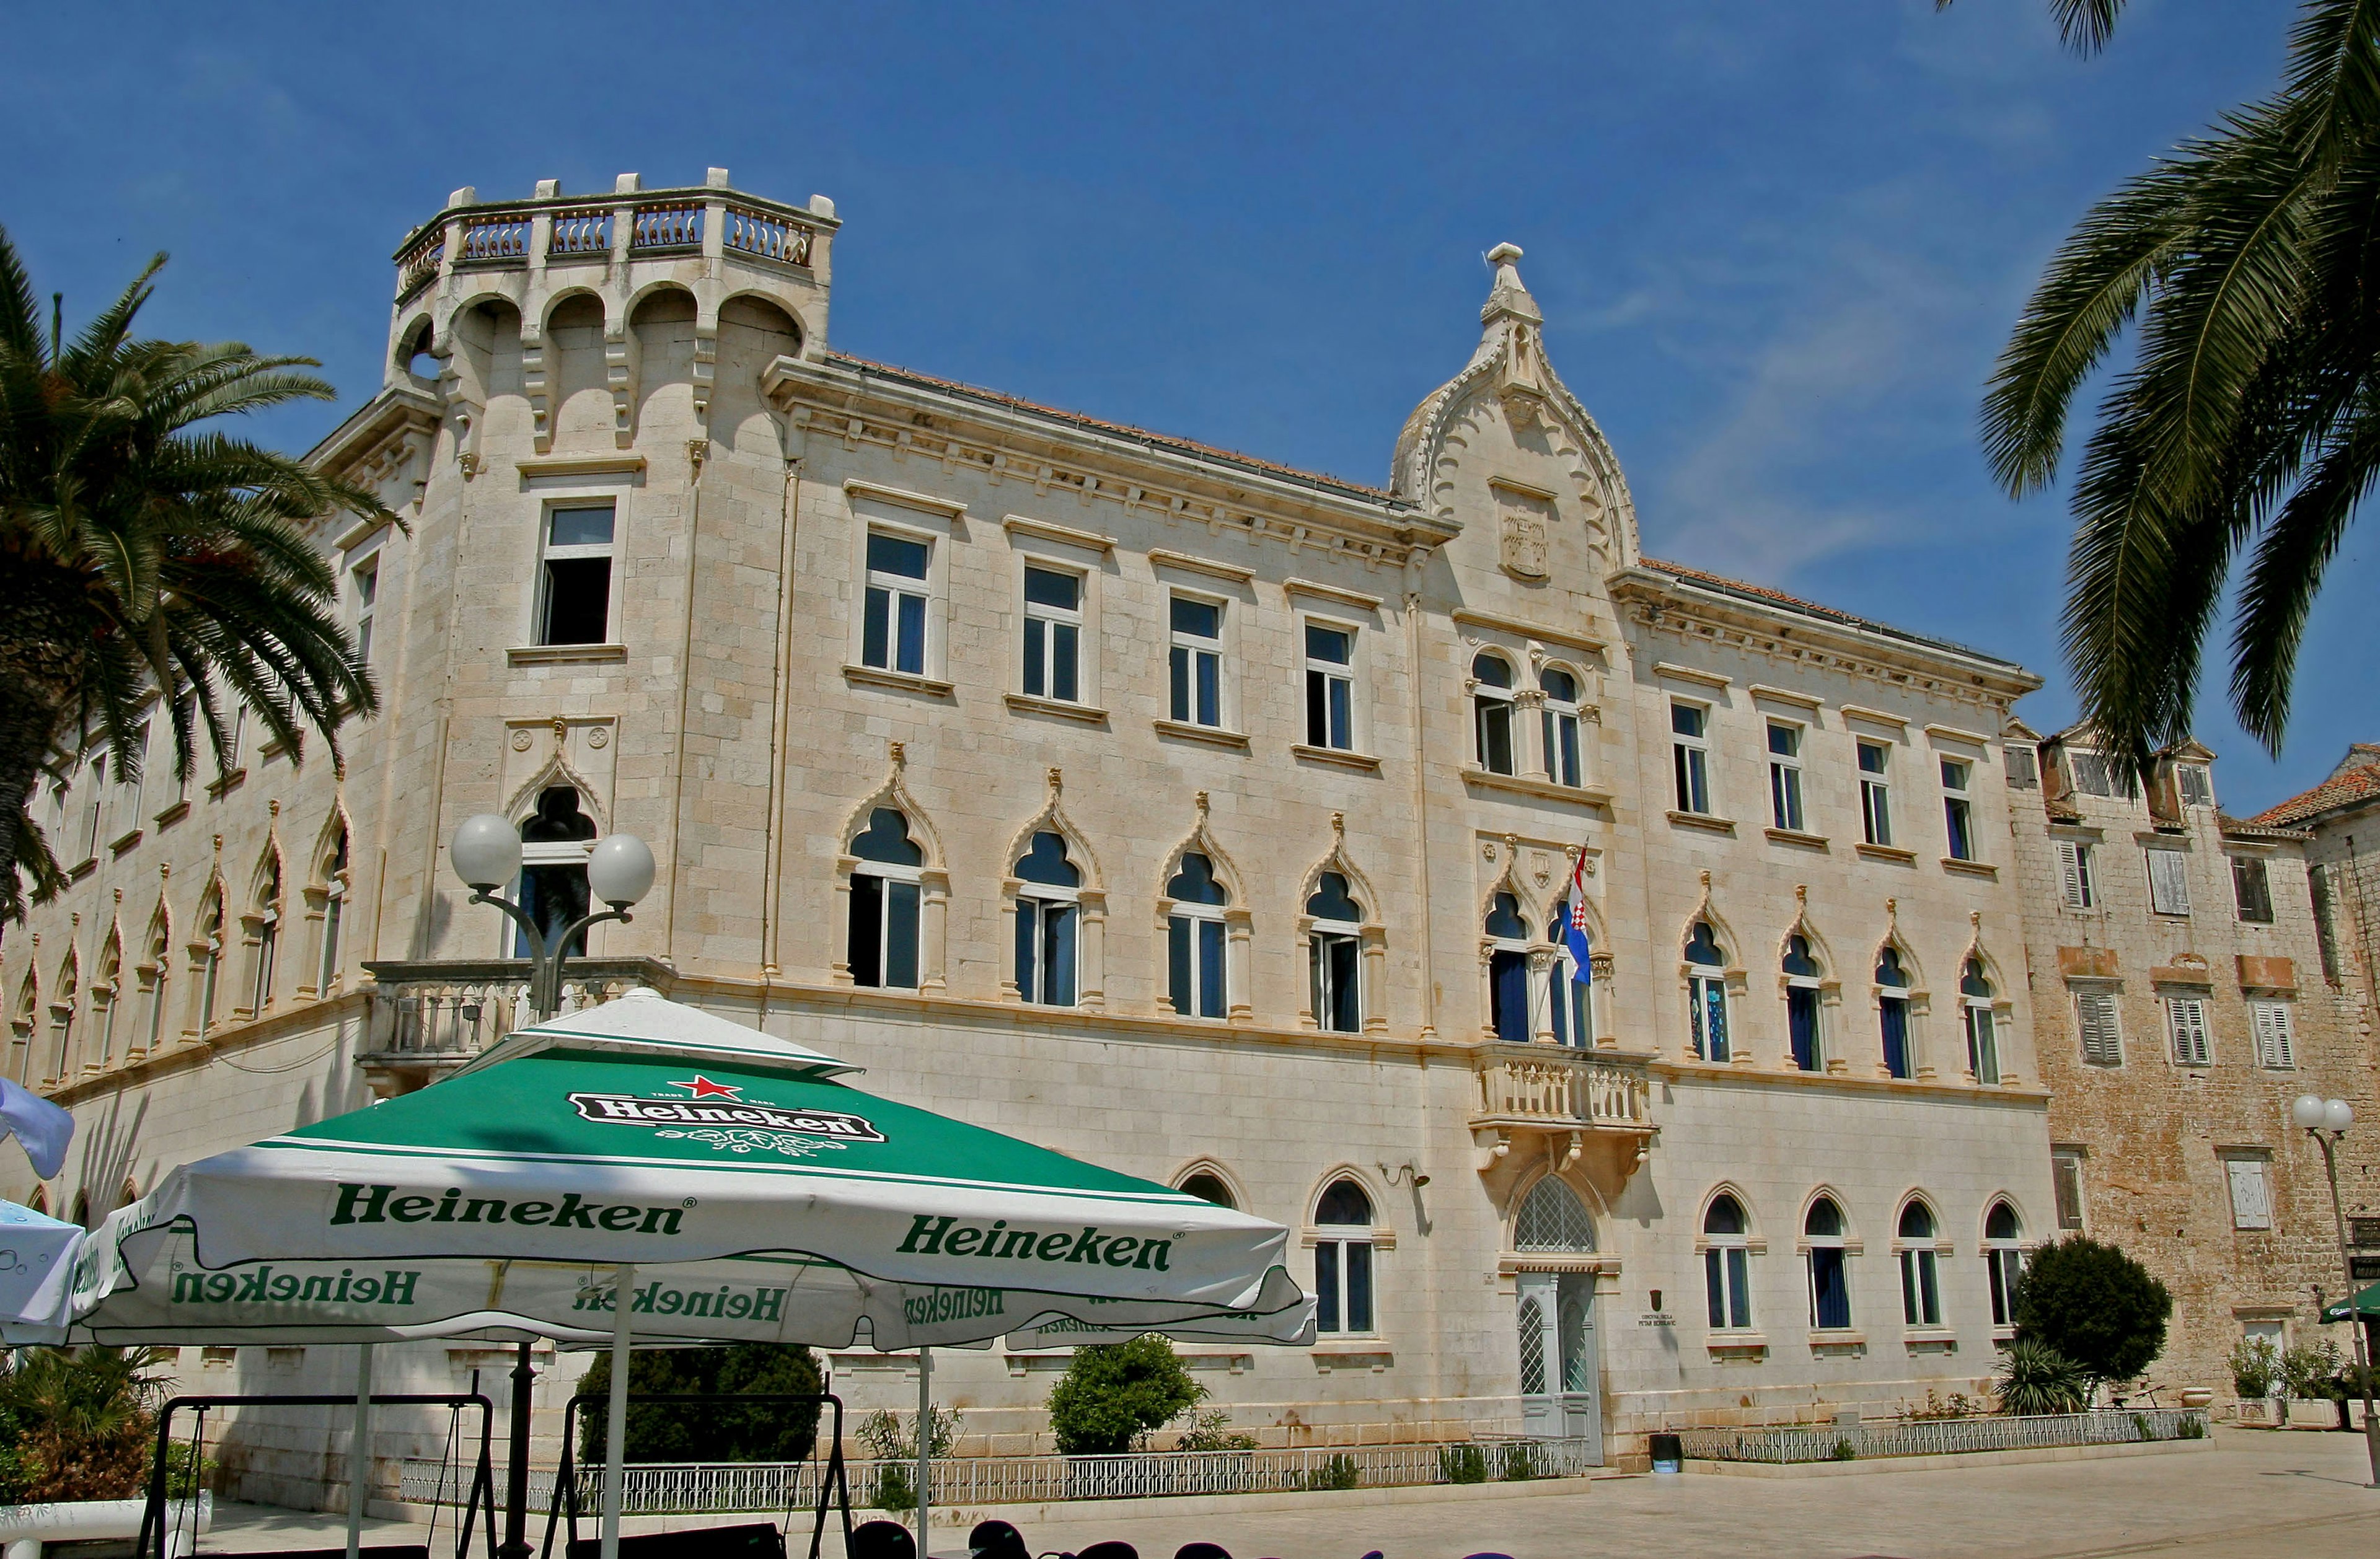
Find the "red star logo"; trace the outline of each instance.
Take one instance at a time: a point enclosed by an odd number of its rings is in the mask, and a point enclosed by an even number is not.
[[[717,1097],[735,1100],[740,1093],[742,1085],[720,1084],[698,1073],[691,1081],[682,1082],[674,1081],[672,1085],[689,1090],[695,1099]]]

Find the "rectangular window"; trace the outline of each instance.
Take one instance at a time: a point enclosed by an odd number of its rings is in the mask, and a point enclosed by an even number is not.
[[[2211,1065],[2211,1050],[2207,1017],[2207,1003],[2204,998],[2170,997],[2164,1001],[2173,1059],[2177,1065],[2202,1067]]]
[[[2111,1068],[2122,1065],[2122,1049],[2118,1001],[2115,991],[2101,988],[2079,988],[2072,992],[2083,1060],[2086,1064]]]
[[[867,579],[863,610],[861,661],[867,666],[921,676],[926,671],[927,584],[931,549],[928,542],[872,530],[867,537]]]
[[[2094,753],[2077,752],[2070,755],[2069,759],[2076,789],[2085,794],[2101,797],[2113,796],[2115,788],[2110,766],[2105,757]]]
[[[1343,751],[1354,751],[1352,722],[1352,657],[1354,635],[1353,631],[1307,623],[1305,628],[1307,745]]]
[[[1025,590],[1023,690],[1028,695],[1065,702],[1079,702],[1083,581],[1080,575],[1029,566],[1025,570]]]
[[[1908,1325],[1930,1327],[1941,1325],[1941,1316],[1938,1288],[1938,1253],[1931,1249],[1903,1251],[1900,1256],[1904,1302],[1904,1320]]]
[[[352,634],[358,660],[367,664],[370,662],[378,582],[378,560],[376,555],[355,567],[350,574],[351,588]]]
[[[1220,700],[1222,603],[1176,595],[1170,601],[1171,646],[1170,657],[1171,718],[1178,722],[1219,729],[1224,724]]]
[[[1370,1333],[1374,1327],[1372,1266],[1373,1245],[1369,1240],[1321,1240],[1316,1246],[1317,1330],[1323,1333]]]
[[[1864,838],[1868,844],[1888,847],[1892,845],[1888,781],[1889,748],[1883,743],[1861,741],[1857,748]]]
[[[1016,904],[1015,949],[1016,956],[1015,981],[1024,1001],[1058,1007],[1075,1006],[1078,908],[1075,902],[1020,897]]]
[[[2293,1016],[2291,1003],[2282,1000],[2257,998],[2248,1002],[2258,1066],[2274,1070],[2289,1070],[2294,1068]]]
[[[1694,974],[1687,981],[1694,1055],[1702,1059],[1718,1063],[1731,1059],[1726,987],[1723,976]]]
[[[1712,1329],[1745,1330],[1752,1325],[1748,1275],[1748,1251],[1742,1245],[1707,1249],[1704,1254],[1708,1323]]]
[[[2231,865],[2238,919],[2246,924],[2271,924],[2274,918],[2270,892],[2267,863],[2262,857],[2232,856]]]
[[[2003,748],[2004,767],[2008,785],[2012,789],[2024,790],[2037,789],[2039,785],[2037,758],[2034,748],[2010,745]]]
[[[2181,850],[2152,849],[2145,852],[2152,908],[2155,913],[2187,917],[2191,912],[2188,876],[2188,857]]]
[[[1317,930],[1310,937],[1309,953],[1313,1009],[1318,1026],[1330,1032],[1356,1033],[1361,1031],[1360,985],[1360,947],[1357,936]]]
[[[1972,766],[1965,762],[1945,758],[1940,762],[1949,856],[1953,860],[1973,861],[1978,859],[1968,788]]]
[[[1175,913],[1169,920],[1169,950],[1170,997],[1174,1010],[1178,1015],[1214,1018],[1226,1017],[1226,929],[1222,920]]]
[[[2084,1227],[2084,1204],[2082,1181],[2083,1154],[2075,1149],[2054,1149],[2052,1158],[2053,1182],[2058,1227],[2063,1231],[2079,1231]]]
[[[1699,706],[1673,702],[1671,708],[1676,810],[1683,813],[1706,816],[1712,814],[1708,779],[1707,709]]]
[[[607,503],[555,507],[548,513],[539,609],[539,643],[546,646],[609,643],[609,608],[612,590],[615,519],[614,504]]]
[[[2095,889],[2092,844],[2083,841],[2063,840],[2056,841],[2060,871],[2062,900],[2066,908],[2074,911],[2088,911],[2095,906]]]
[[[75,861],[95,860],[99,851],[104,809],[106,765],[104,755],[93,755],[84,767],[78,787],[81,793],[82,809],[79,839],[79,852]]]
[[[1813,1330],[1848,1330],[1852,1324],[1845,1251],[1841,1245],[1813,1247],[1808,1253],[1811,1320]]]
[[[176,700],[173,730],[188,733],[194,747],[200,747],[202,741],[196,693],[185,693]],[[177,804],[188,799],[189,775],[180,771],[177,760],[176,778],[176,801]],[[173,741],[172,731],[168,731],[168,740]],[[195,755],[192,768],[196,768]]]
[[[851,877],[851,901],[847,957],[855,984],[866,987],[917,988],[920,887],[919,883],[857,873]]]
[[[2261,1156],[2241,1155],[2224,1158],[2234,1227],[2240,1230],[2269,1230],[2273,1226],[2267,1160]]]
[[[2018,1249],[1994,1246],[1985,1250],[1993,1325],[1997,1328],[2007,1328],[2014,1325],[2011,1303],[2013,1293],[2022,1270],[2022,1255]]]
[[[2212,807],[2214,801],[2210,770],[2203,765],[2181,766],[2177,771],[2180,799],[2185,805]]]
[[[1968,1052],[1968,1070],[1979,1083],[1996,1084],[2001,1080],[1997,1057],[1997,1033],[1996,1015],[1988,1000],[1967,1000],[1963,1017]]]
[[[1801,727],[1771,720],[1767,726],[1767,738],[1773,827],[1782,831],[1804,832],[1802,771],[1799,748],[1803,734]]]

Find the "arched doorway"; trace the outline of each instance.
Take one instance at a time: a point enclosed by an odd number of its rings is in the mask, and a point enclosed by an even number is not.
[[[1516,1280],[1516,1323],[1524,1432],[1535,1437],[1581,1439],[1590,1442],[1590,1460],[1600,1462],[1600,1353],[1594,1303],[1595,1274],[1591,1271],[1520,1271]],[[1550,1178],[1541,1180],[1526,1196],[1515,1219],[1513,1246],[1523,1259],[1587,1255],[1596,1250],[1592,1222],[1575,1194],[1560,1180]]]

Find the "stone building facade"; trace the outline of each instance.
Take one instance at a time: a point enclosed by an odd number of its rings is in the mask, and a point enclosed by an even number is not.
[[[638,980],[867,1066],[864,1086],[1232,1202],[1292,1227],[1326,1322],[1310,1350],[1186,1350],[1238,1425],[1287,1444],[1522,1432],[1594,1436],[1625,1457],[1657,1427],[1883,1411],[1987,1376],[1999,1325],[1991,1275],[2055,1222],[2002,730],[2034,677],[2005,660],[1643,556],[1628,487],[1604,437],[1550,366],[1513,248],[1498,248],[1476,352],[1398,432],[1389,486],[1368,488],[886,367],[827,348],[834,211],[738,194],[717,171],[703,187],[482,202],[467,189],[400,249],[386,385],[314,452],[320,464],[371,482],[408,526],[323,527],[386,699],[339,773],[259,750],[181,794],[88,780],[53,802],[76,879],[0,952],[20,1073],[74,1108],[83,1135],[48,1204],[96,1215],[176,1163],[435,1079],[507,1022],[521,977],[508,931],[446,873],[442,844],[468,815],[503,812],[530,841],[521,893],[552,913],[572,902],[589,839],[636,832],[663,864],[632,922],[591,932],[580,995]],[[1063,1351],[1025,1336],[936,1370],[985,1446],[1031,1444]],[[334,1349],[185,1356],[223,1384],[343,1379]],[[829,1350],[839,1386],[862,1407],[906,1400],[907,1365],[856,1348]],[[412,1367],[425,1383],[494,1359],[423,1346]],[[1585,982],[1571,980],[1570,910],[1589,943]]]
[[[2321,1151],[2289,1120],[2290,1101],[2306,1092],[2350,1101],[2362,1124],[2338,1147],[2341,1198],[2351,1227],[2380,1258],[2380,1190],[2373,1178],[2380,1125],[2365,1009],[2318,931],[2311,835],[2265,816],[2243,822],[2220,812],[2212,754],[2192,743],[2168,755],[2143,788],[2121,788],[2084,727],[2030,743],[2019,727],[2007,746],[2011,774],[2029,804],[2019,810],[2016,857],[2027,912],[2026,944],[2042,1078],[2048,1087],[2058,1228],[2118,1243],[2165,1281],[2177,1301],[2167,1348],[2149,1378],[2163,1386],[2204,1385],[2230,1397],[2228,1355],[2244,1336],[2351,1346],[2345,1333],[2318,1326],[2317,1297],[2337,1300],[2346,1286]]]

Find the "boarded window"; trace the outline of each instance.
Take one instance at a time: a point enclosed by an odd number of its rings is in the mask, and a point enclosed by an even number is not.
[[[2123,1057],[2116,993],[2100,987],[2075,990],[2074,1000],[2083,1059],[2088,1064],[2106,1067],[2120,1067]]]
[[[2267,1163],[2263,1157],[2228,1157],[2225,1162],[2235,1229],[2264,1230],[2273,1227]]]
[[[2146,856],[2153,912],[2161,914],[2187,916],[2191,913],[2188,876],[2188,856],[2180,851],[2156,849],[2146,852]]]

